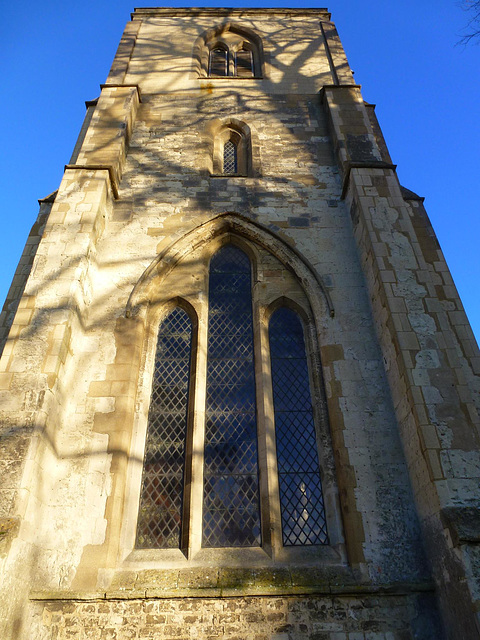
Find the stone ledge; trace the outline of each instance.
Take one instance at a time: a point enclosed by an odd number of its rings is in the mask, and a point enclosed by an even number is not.
[[[83,592],[64,590],[44,590],[32,591],[29,596],[31,601],[98,601],[121,600],[147,600],[189,598],[227,598],[277,596],[308,596],[312,595],[333,596],[405,596],[416,593],[422,593],[433,592],[435,588],[432,582],[421,582],[419,583],[398,583],[387,585],[369,585],[365,584],[275,587],[255,586],[235,589],[203,588],[158,589],[154,588],[143,590],[131,589],[104,591]]]
[[[107,171],[109,178],[113,194],[115,199],[118,199],[118,186],[113,167],[111,165],[97,164],[88,165],[78,164],[68,164],[64,166],[64,171],[71,170],[101,171]]]
[[[455,506],[442,509],[441,514],[441,518],[443,522],[449,529],[455,546],[462,543],[480,543],[480,513],[477,506]]]

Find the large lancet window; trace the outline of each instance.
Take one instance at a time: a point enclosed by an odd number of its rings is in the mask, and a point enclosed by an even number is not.
[[[283,541],[284,546],[323,544],[328,542],[319,466],[318,454],[310,387],[308,366],[302,324],[298,315],[288,308],[280,308],[272,316],[269,329],[277,456]]]
[[[255,265],[247,245],[239,240],[238,244],[225,244],[214,253],[199,253],[196,274],[199,290],[188,293],[161,321],[156,345],[137,523],[136,549],[168,549],[168,557],[185,558],[210,556],[214,548],[222,558],[226,548],[238,559],[238,554],[266,557],[274,548],[278,558],[294,557],[299,551],[288,547],[329,546],[319,462],[325,465],[325,456],[318,443],[327,441],[323,409],[312,405],[312,384],[317,390],[315,397],[323,395],[317,388],[321,374],[313,369],[308,354],[316,348],[313,334],[305,333],[303,317],[286,306],[277,307],[266,284],[273,263],[283,268],[267,250],[258,248]],[[289,289],[307,304],[300,285],[293,276],[286,275]],[[261,274],[262,287],[253,287],[252,273]],[[180,278],[172,283],[175,289],[188,286]],[[332,492],[330,483],[328,488],[330,504]]]
[[[187,416],[190,370],[192,329],[190,319],[184,310],[177,306],[164,320],[159,329],[155,361],[154,377],[149,411],[137,532],[136,548],[179,548],[181,536],[185,461],[185,448],[187,432]]]
[[[208,547],[260,546],[260,521],[258,483],[255,384],[253,354],[253,340],[250,260],[242,251],[232,245],[220,250],[211,261],[209,285],[209,311],[206,426],[204,462],[204,478],[203,545]]]

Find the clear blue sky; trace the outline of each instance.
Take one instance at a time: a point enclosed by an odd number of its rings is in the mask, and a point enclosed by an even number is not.
[[[327,6],[336,24],[357,82],[362,85],[364,98],[377,106],[377,113],[402,184],[426,198],[426,206],[478,339],[480,335],[480,297],[477,293],[480,279],[479,156],[480,150],[480,45],[455,46],[469,17],[459,8],[457,0],[368,0],[332,0],[330,4],[302,3],[294,6]],[[0,178],[3,228],[0,258],[0,297],[3,302],[29,230],[38,212],[37,200],[57,189],[62,176],[64,164],[68,163],[85,111],[84,101],[96,98],[106,77],[124,27],[135,5],[125,0],[85,0],[79,2],[24,0],[3,5],[0,29],[3,56],[0,106],[1,130]],[[229,2],[226,6],[292,6],[293,2],[253,3]],[[169,2],[167,6],[187,6],[183,3]],[[207,6],[224,6],[224,3],[212,2]],[[159,6],[141,2],[138,6]]]

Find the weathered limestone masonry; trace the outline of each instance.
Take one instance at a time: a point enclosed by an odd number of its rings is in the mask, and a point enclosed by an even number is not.
[[[363,102],[327,9],[151,9],[135,9],[98,100],[87,103],[87,117],[58,191],[43,201],[2,314],[0,469],[0,637],[9,640],[117,639],[344,640],[471,639],[480,637],[480,354],[420,197],[400,186],[372,106]],[[203,468],[208,397],[209,267],[211,258],[227,244],[241,249],[252,265],[252,311],[259,477],[260,546],[207,546],[202,536]],[[143,548],[136,535],[145,447],[158,329],[177,307],[192,320],[192,339],[180,537],[176,548]],[[269,343],[270,319],[281,308],[292,309],[303,324],[318,451],[328,541],[283,545],[282,527],[290,522],[279,499],[275,404]],[[313,518],[305,505],[297,520]],[[156,499],[170,509],[168,494]],[[236,162],[228,166],[228,144]]]

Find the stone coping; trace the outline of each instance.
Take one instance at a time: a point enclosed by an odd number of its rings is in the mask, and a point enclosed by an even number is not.
[[[139,17],[153,17],[157,16],[161,17],[176,16],[200,16],[200,15],[229,17],[236,16],[241,16],[246,14],[271,15],[277,16],[282,15],[290,15],[294,14],[301,15],[314,16],[321,14],[324,19],[330,21],[331,15],[327,8],[280,8],[240,7],[236,8],[220,7],[194,7],[190,8],[186,7],[146,7],[135,8],[131,15],[132,20]]]

